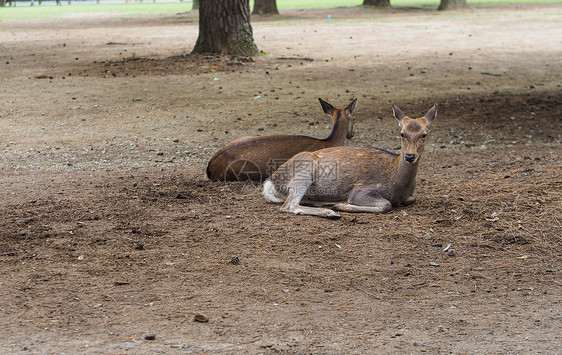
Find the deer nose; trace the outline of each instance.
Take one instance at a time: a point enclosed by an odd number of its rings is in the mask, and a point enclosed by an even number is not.
[[[415,159],[415,155],[413,154],[406,154],[405,156],[405,160],[408,162],[412,163]]]

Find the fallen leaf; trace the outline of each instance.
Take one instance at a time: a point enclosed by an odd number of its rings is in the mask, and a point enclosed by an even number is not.
[[[205,316],[200,314],[196,314],[194,317],[194,321],[197,322],[202,323],[206,323],[210,320]]]

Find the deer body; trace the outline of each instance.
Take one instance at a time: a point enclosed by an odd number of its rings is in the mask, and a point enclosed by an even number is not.
[[[208,178],[212,180],[235,181],[243,181],[247,180],[262,181],[269,177],[280,165],[298,153],[305,151],[314,151],[330,147],[344,145],[346,138],[351,139],[354,134],[353,130],[354,120],[352,114],[357,104],[357,98],[345,108],[336,108],[321,99],[319,99],[325,113],[330,114],[332,118],[332,130],[328,138],[322,139],[299,135],[276,135],[243,137],[232,141],[215,153],[208,164],[206,173]]]
[[[282,211],[333,218],[341,217],[336,211],[384,213],[398,206],[406,206],[416,202],[414,195],[415,181],[419,163],[419,158],[424,148],[427,128],[438,112],[436,104],[423,118],[412,119],[404,115],[398,108],[393,106],[395,116],[399,122],[402,138],[401,155],[377,148],[337,147],[324,149],[314,152],[299,153],[280,167],[264,185],[264,197],[271,202],[284,202]],[[332,209],[302,206],[301,202],[314,205],[333,204]]]

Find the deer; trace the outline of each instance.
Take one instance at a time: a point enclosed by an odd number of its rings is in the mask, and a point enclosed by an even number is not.
[[[263,195],[269,202],[283,203],[281,211],[302,215],[310,215],[336,219],[342,217],[338,212],[353,212],[386,213],[394,207],[413,205],[416,201],[414,194],[416,175],[427,137],[427,129],[437,115],[438,105],[436,104],[422,117],[413,119],[405,115],[399,108],[392,104],[393,114],[400,126],[401,148],[400,155],[380,148],[362,147],[333,147],[311,152],[302,152],[293,157],[276,170],[264,184]],[[331,209],[322,208],[326,205],[332,205]],[[304,207],[301,203],[311,205]]]
[[[345,145],[345,139],[351,139],[354,135],[354,120],[353,113],[357,105],[357,99],[353,100],[346,108],[336,108],[329,103],[319,98],[323,111],[332,117],[332,129],[330,135],[325,140],[301,135],[274,135],[242,137],[232,141],[216,152],[207,165],[206,175],[209,180],[221,181],[255,181],[262,182],[266,179],[282,164],[298,153],[305,151],[313,151],[330,147]]]

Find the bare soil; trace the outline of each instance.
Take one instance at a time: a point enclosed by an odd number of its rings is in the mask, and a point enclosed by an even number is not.
[[[405,353],[562,353],[561,135],[562,131],[560,17],[562,5],[481,7],[465,12],[439,13],[425,9],[366,10],[353,8],[285,12],[281,18],[253,17],[255,40],[265,55],[253,59],[186,55],[195,43],[198,29],[195,13],[155,17],[97,15],[50,20],[0,22],[0,301],[1,353]],[[418,177],[417,204],[381,215],[345,213],[336,221],[285,214],[261,197],[259,185],[209,182],[203,178],[207,160],[223,145],[239,136],[284,133],[328,136],[329,124],[317,101],[319,96],[340,107],[359,97],[355,136],[349,144],[398,150],[398,127],[391,115],[390,101],[412,116],[423,115],[435,102],[440,103]]]

